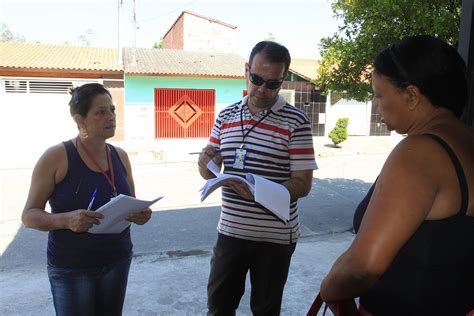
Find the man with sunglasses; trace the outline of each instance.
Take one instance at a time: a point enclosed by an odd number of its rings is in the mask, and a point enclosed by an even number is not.
[[[234,181],[228,181],[222,189],[222,209],[218,226],[218,237],[211,262],[211,268],[208,285],[208,315],[234,315],[245,289],[246,274],[250,270],[251,291],[251,310],[254,315],[279,315],[284,287],[287,278],[290,262],[300,233],[297,200],[310,192],[313,170],[317,169],[314,154],[310,121],[304,112],[287,103],[278,93],[287,75],[291,59],[288,50],[282,45],[269,41],[258,42],[253,49],[245,66],[248,96],[221,111],[212,130],[209,142],[200,155],[198,164],[200,173],[206,180],[214,176],[206,167],[210,159],[219,164],[223,164],[225,173],[243,176],[250,172],[284,185],[290,193],[290,222],[284,222],[256,202],[253,195],[246,186]]]

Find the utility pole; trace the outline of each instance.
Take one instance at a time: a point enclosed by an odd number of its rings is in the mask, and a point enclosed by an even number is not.
[[[133,0],[133,48],[136,48],[136,32],[137,28],[136,13],[136,0]]]
[[[117,63],[118,65],[122,65],[123,64],[122,57],[122,52],[120,40],[120,34],[121,24],[120,26],[121,9],[123,4],[123,0],[118,0],[118,6],[117,25]]]
[[[465,61],[467,66],[468,84],[468,103],[463,114],[463,119],[466,124],[472,127],[474,126],[474,0],[462,0],[462,10],[460,30],[458,51]]]

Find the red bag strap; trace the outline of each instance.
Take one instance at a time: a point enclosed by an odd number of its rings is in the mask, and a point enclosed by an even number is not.
[[[318,293],[309,310],[307,314],[307,316],[317,316],[317,314],[321,308],[324,302],[321,297],[320,293]],[[323,316],[324,316],[328,307],[326,303],[325,306],[323,313]]]

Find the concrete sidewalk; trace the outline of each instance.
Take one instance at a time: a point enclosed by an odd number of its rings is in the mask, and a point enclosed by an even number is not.
[[[137,196],[146,199],[161,195],[166,197],[152,207],[158,213],[155,221],[134,234],[135,254],[131,269],[123,315],[204,315],[206,311],[206,289],[212,245],[215,235],[215,222],[217,218],[220,196],[217,192],[208,197],[204,204],[200,204],[198,190],[204,184],[196,170],[195,157],[188,161],[169,163],[154,163],[131,156],[136,186]],[[315,172],[313,190],[300,204],[302,227],[302,236],[294,254],[284,295],[281,315],[304,315],[318,291],[321,280],[328,271],[334,261],[348,246],[354,237],[349,231],[352,217],[346,209],[352,209],[378,174],[389,152],[403,138],[399,137],[351,137],[338,148],[334,148],[327,138],[319,137],[314,139],[319,169]],[[6,252],[2,250],[0,282],[0,315],[54,315],[53,307],[44,259],[46,233],[28,230],[21,227],[19,219],[28,188],[31,169],[0,169],[0,178],[2,185],[2,212],[0,220],[3,248]],[[202,215],[202,211],[189,211],[197,206],[213,216],[205,219],[206,225],[182,228],[182,243],[170,245],[170,233],[175,229],[157,225],[167,225],[163,219],[185,221],[194,223],[197,219],[188,214]],[[237,315],[251,315],[249,304],[249,281],[238,311]],[[324,227],[330,221],[332,227],[319,234],[313,227]],[[37,263],[26,263],[25,251]],[[207,231],[202,234],[198,229]]]
[[[204,254],[171,258],[153,254],[135,257],[132,264],[124,307],[124,315],[206,315],[206,289],[211,252],[208,248]],[[333,262],[349,245],[353,237],[351,233],[335,234],[304,239],[298,244],[291,265],[287,283],[285,289],[281,315],[305,315],[319,289],[320,282],[329,270]],[[46,268],[41,268],[34,271],[19,271],[3,273],[1,278],[0,315],[55,315],[48,283]],[[247,279],[246,291],[236,315],[251,315],[249,304],[250,287]]]

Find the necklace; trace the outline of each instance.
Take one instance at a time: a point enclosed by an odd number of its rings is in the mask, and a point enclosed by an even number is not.
[[[117,196],[117,191],[115,185],[115,179],[113,165],[111,159],[111,152],[109,148],[106,143],[105,149],[107,157],[107,161],[109,170],[110,170],[111,178],[106,174],[93,156],[88,150],[86,146],[80,141],[79,137],[76,137],[76,147],[79,148],[77,144],[81,144],[82,148],[83,148],[85,153],[88,157],[100,171],[107,180],[111,188],[111,197],[113,197]]]

